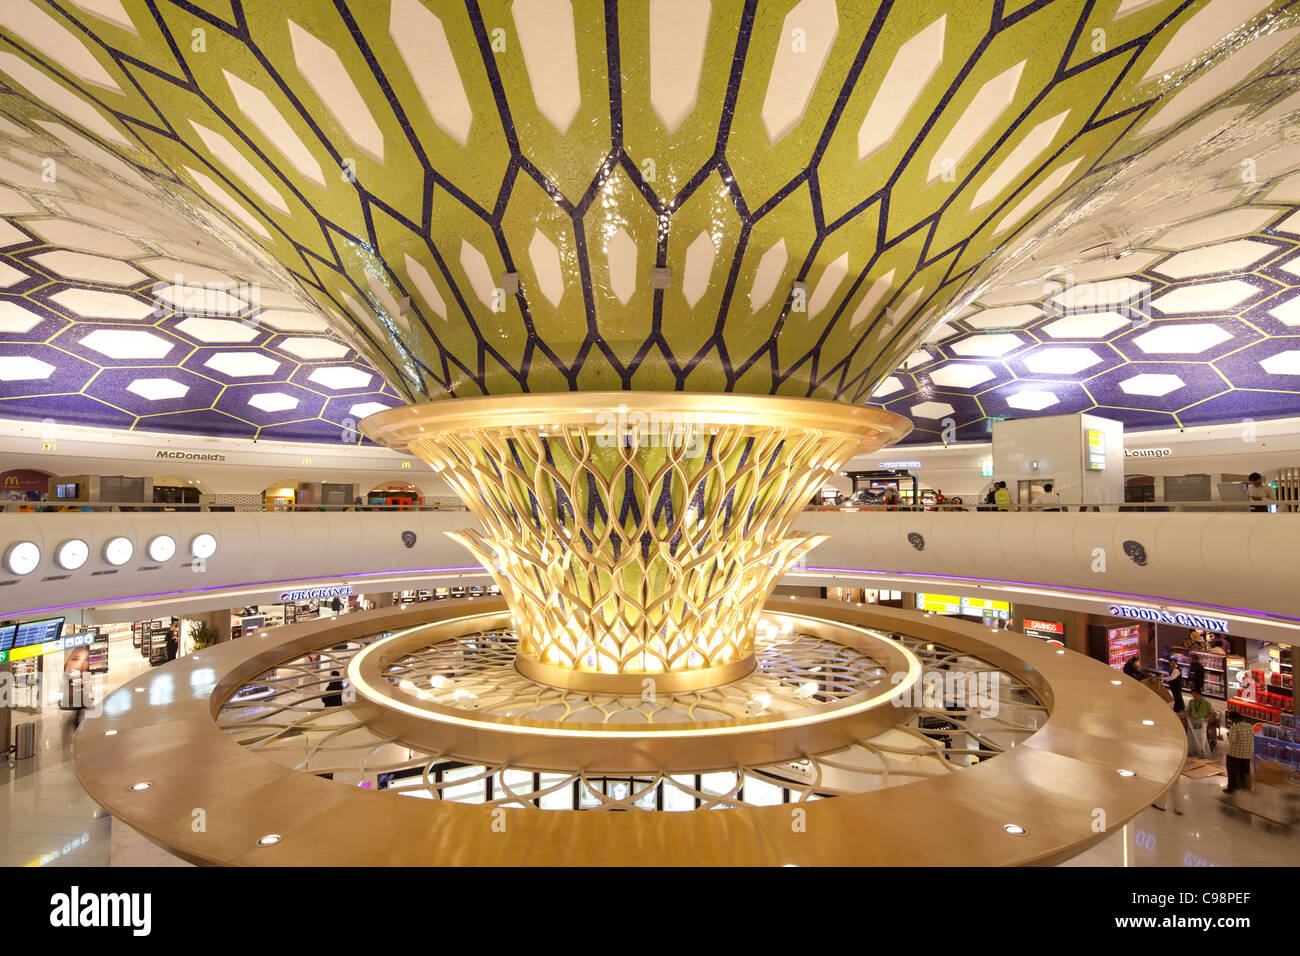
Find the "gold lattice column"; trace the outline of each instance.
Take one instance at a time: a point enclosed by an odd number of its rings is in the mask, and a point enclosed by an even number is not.
[[[367,418],[361,427],[370,438],[417,455],[453,485],[486,530],[451,533],[493,573],[511,607],[520,641],[516,665],[528,677],[552,685],[615,693],[640,692],[649,675],[660,693],[711,686],[737,679],[753,668],[753,627],[779,577],[823,537],[789,532],[793,519],[850,457],[897,441],[910,427],[903,418],[879,410],[828,402],[756,396],[621,392],[506,396],[447,401],[396,409]]]

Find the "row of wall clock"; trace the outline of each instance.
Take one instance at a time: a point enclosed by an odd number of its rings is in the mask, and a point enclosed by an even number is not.
[[[13,575],[22,576],[32,573],[40,565],[42,554],[40,547],[33,541],[21,541],[7,547],[3,560],[4,568]],[[91,547],[84,539],[72,538],[61,543],[54,550],[54,560],[58,567],[67,571],[79,570],[90,559]],[[124,565],[135,555],[135,544],[129,537],[113,536],[104,543],[101,553],[104,561],[115,568]],[[177,554],[177,544],[174,538],[165,534],[150,537],[144,550],[151,562],[162,563],[170,560]],[[204,560],[214,555],[217,549],[217,539],[210,533],[199,533],[189,541],[189,555],[196,559]]]

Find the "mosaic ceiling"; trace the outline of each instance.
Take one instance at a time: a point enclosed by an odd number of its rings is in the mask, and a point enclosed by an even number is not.
[[[1293,291],[1294,207],[1297,17],[1289,0],[1088,0],[953,2],[615,0],[191,2],[6,0],[0,7],[0,170],[9,221],[0,257],[0,335],[0,414],[140,427],[330,440],[369,404],[521,391],[634,388],[793,394],[883,404],[916,420],[915,440],[933,440],[951,418],[959,438],[987,438],[987,417],[1097,409],[1137,427],[1298,413],[1287,303]],[[207,288],[203,303],[159,301],[158,282]],[[224,277],[235,280],[234,301],[215,309]],[[91,249],[75,230],[92,229],[108,238]],[[116,298],[153,303],[143,317]]]

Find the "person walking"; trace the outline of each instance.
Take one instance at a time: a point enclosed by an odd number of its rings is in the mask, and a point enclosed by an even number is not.
[[[1050,482],[1044,484],[1043,490],[1037,497],[1035,504],[1039,510],[1055,512],[1060,512],[1062,509],[1062,501],[1059,495],[1054,490],[1054,484]]]
[[[1156,809],[1163,811],[1170,809],[1169,803],[1172,797],[1172,808],[1175,814],[1182,815],[1182,811],[1179,807],[1182,801],[1181,784],[1181,770],[1168,790],[1152,805]],[[1172,706],[1174,701],[1173,696],[1157,674],[1152,673],[1142,683],[1168,705]]]
[[[1011,498],[1005,481],[999,481],[996,486],[995,499],[997,510],[1001,512],[1008,512],[1013,510]]]
[[[1268,512],[1268,505],[1263,503],[1276,500],[1272,487],[1264,481],[1260,473],[1255,472],[1248,475],[1248,484],[1246,490],[1248,499],[1252,502],[1251,512]]]
[[[1187,705],[1188,754],[1192,757],[1203,759],[1208,758],[1208,746],[1206,736],[1207,722],[1214,709],[1212,704],[1203,697],[1200,689],[1192,688],[1192,699]]]
[[[332,680],[326,685],[326,692],[322,697],[322,703],[324,707],[341,707],[343,702],[342,693],[344,685],[339,671],[335,670],[331,672]]]
[[[1254,749],[1253,741],[1254,733],[1254,724],[1250,719],[1236,712],[1228,714],[1231,725],[1228,737],[1228,753],[1226,759],[1226,765],[1228,781],[1224,793],[1231,793],[1238,789],[1252,790],[1251,774]]]

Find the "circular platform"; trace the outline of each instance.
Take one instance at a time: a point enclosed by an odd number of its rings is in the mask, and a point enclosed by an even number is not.
[[[111,812],[173,852],[197,862],[265,865],[358,864],[1013,864],[1064,860],[1114,830],[1160,795],[1182,766],[1182,727],[1151,693],[1099,663],[1020,636],[898,611],[801,600],[771,602],[753,676],[719,689],[649,697],[600,695],[534,685],[511,667],[512,636],[501,602],[442,602],[295,625],[207,650],[156,670],[109,697],[103,716],[86,721],[77,738],[75,767],[87,790]],[[347,700],[326,700],[346,674],[359,681]],[[210,826],[199,834],[190,827],[194,807],[204,807]]]

